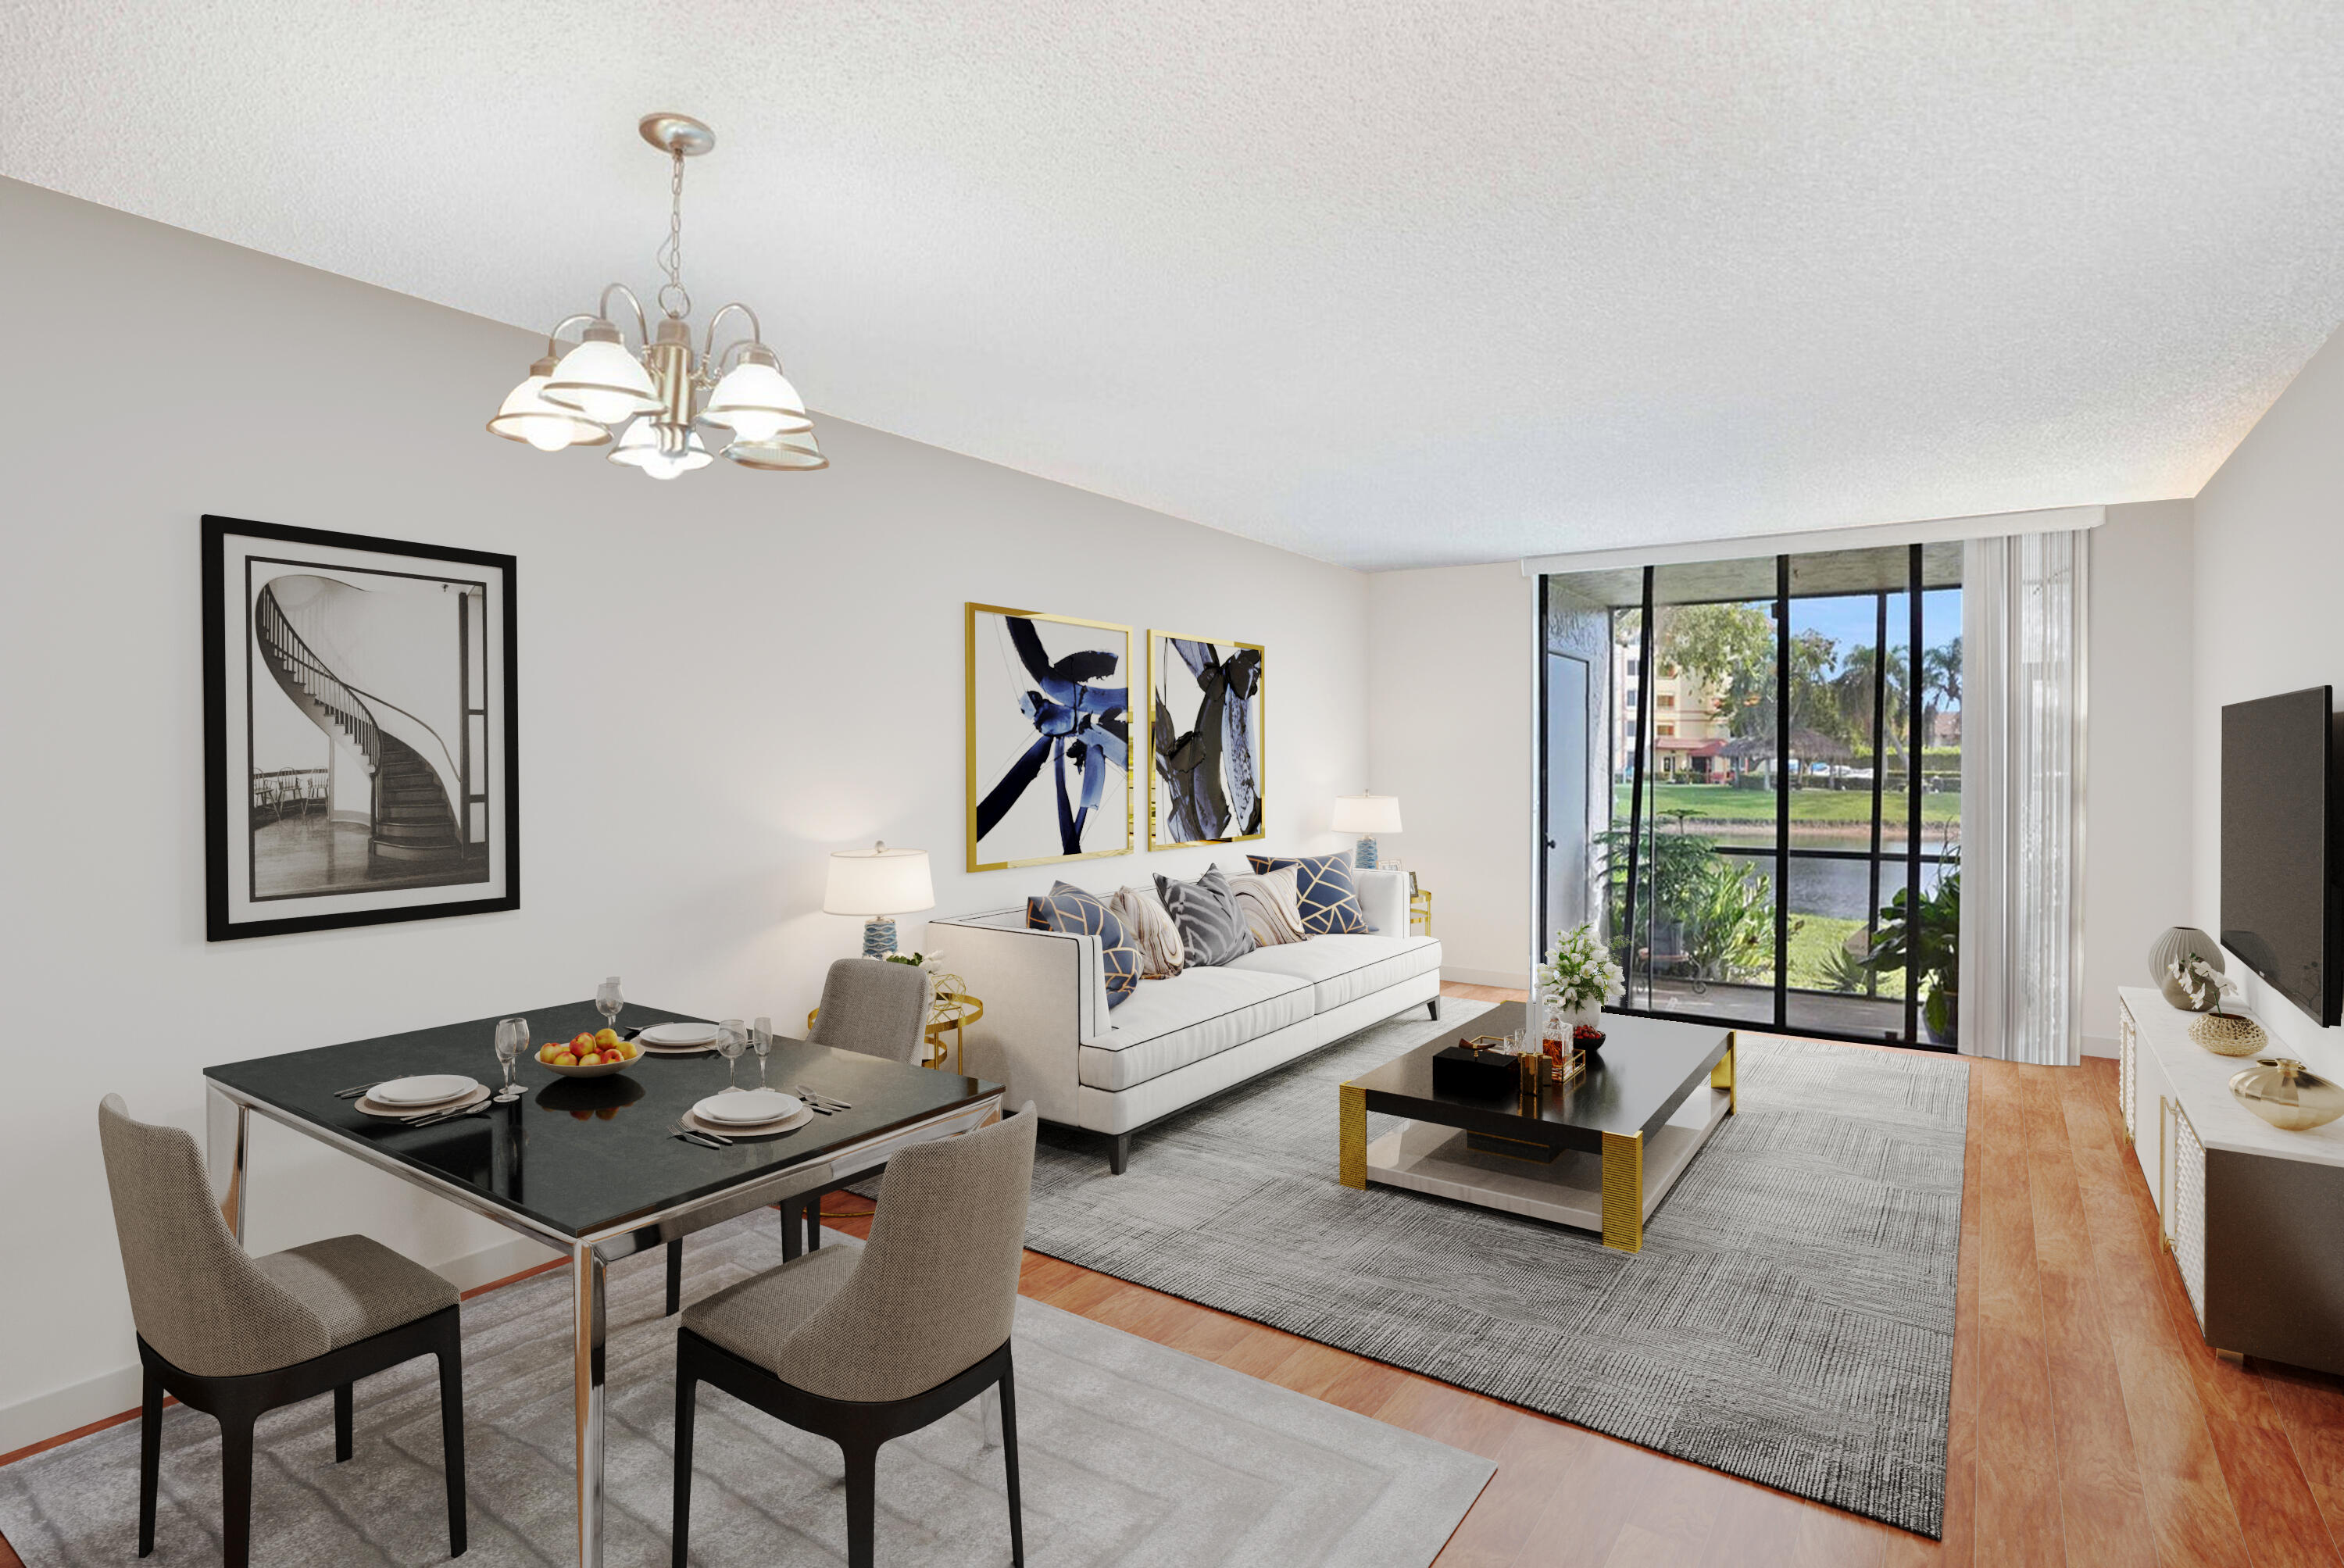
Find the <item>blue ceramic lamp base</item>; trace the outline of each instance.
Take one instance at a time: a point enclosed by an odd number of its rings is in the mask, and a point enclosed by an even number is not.
[[[864,927],[863,956],[867,958],[884,959],[897,950],[897,935],[895,923],[892,918],[879,917],[868,921]]]
[[[1363,836],[1358,841],[1355,852],[1354,865],[1356,870],[1376,869],[1379,862],[1377,840],[1371,836]]]

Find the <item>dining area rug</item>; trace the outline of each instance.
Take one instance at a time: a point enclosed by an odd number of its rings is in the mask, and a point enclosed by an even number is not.
[[[1024,1298],[1014,1334],[1026,1561],[1036,1568],[1122,1564],[1427,1568],[1494,1471],[1486,1460]],[[434,1361],[425,1358],[358,1383],[355,1457],[334,1465],[330,1397],[264,1415],[257,1446],[252,1563],[294,1568],[424,1564],[448,1562]],[[557,1270],[476,1297],[463,1306],[470,1544],[466,1567],[574,1563],[570,1300],[566,1271]],[[844,1563],[845,1502],[839,1451],[702,1386],[696,1430],[692,1562],[713,1568]],[[606,1565],[662,1568],[669,1562],[675,1320],[663,1317],[663,1254],[657,1249],[612,1267],[609,1278]],[[877,1561],[902,1568],[1005,1564],[1010,1556],[1002,1455],[974,1403],[880,1452]],[[30,1568],[136,1563],[137,1425],[133,1421],[0,1468],[0,1532]],[[175,1404],[166,1411],[155,1565],[219,1563],[220,1466],[217,1423]],[[685,1250],[687,1301],[783,1260],[776,1216],[762,1211],[692,1237]],[[824,1247],[860,1244],[831,1232]]]
[[[1612,1250],[1587,1232],[1394,1188],[1339,1185],[1338,1086],[1476,1017],[1487,1005],[1448,1000],[1446,1020],[1392,1019],[1168,1119],[1136,1139],[1125,1175],[1110,1176],[1097,1136],[1045,1127],[1037,1158],[1026,1245],[1057,1258],[1934,1538],[1943,1512],[1969,1067],[1958,1059],[1744,1034],[1737,1046],[1738,1113],[1725,1120],[1647,1224],[1641,1253]],[[1399,1118],[1369,1116],[1370,1141],[1400,1125]]]

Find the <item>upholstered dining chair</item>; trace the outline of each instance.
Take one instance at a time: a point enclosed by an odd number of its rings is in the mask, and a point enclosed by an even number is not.
[[[678,1332],[672,1562],[683,1568],[687,1561],[696,1386],[706,1381],[778,1420],[838,1443],[845,1463],[849,1568],[872,1568],[874,1554],[876,1455],[884,1442],[923,1429],[995,1385],[999,1387],[1013,1563],[1023,1564],[1011,1339],[1038,1119],[1030,1101],[1014,1117],[970,1133],[904,1148],[890,1162],[870,1239],[863,1248],[813,1251],[725,1288],[690,1308]]]
[[[245,1568],[248,1562],[255,1421],[266,1411],[333,1391],[336,1462],[352,1457],[354,1381],[427,1353],[438,1357],[450,1555],[467,1551],[458,1291],[440,1277],[362,1235],[337,1237],[255,1259],[245,1252],[214,1204],[202,1156],[187,1130],[135,1121],[119,1096],[108,1095],[98,1108],[100,1138],[144,1372],[141,1419],[139,1556],[151,1554],[155,1535],[164,1394],[217,1419],[222,1435],[224,1561],[228,1568]]]
[[[924,1045],[930,995],[928,975],[917,966],[857,957],[834,961],[826,973],[820,1005],[809,1020],[809,1039],[814,1043],[907,1063],[917,1059]],[[885,1167],[864,1168],[831,1186],[783,1200],[779,1204],[785,1259],[820,1247],[822,1200],[828,1193],[878,1179]],[[681,1308],[682,1239],[668,1241],[666,1315],[674,1315]]]

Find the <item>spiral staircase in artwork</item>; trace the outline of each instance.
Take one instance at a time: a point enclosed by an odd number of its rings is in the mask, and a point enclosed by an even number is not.
[[[301,637],[269,587],[263,587],[256,599],[255,631],[263,659],[281,689],[319,729],[359,756],[371,781],[369,852],[376,857],[419,870],[463,863],[469,851],[447,791],[435,770],[416,749],[383,727],[367,693],[343,680]]]

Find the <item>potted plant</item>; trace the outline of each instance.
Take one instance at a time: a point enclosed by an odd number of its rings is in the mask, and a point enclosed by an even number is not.
[[[1881,911],[1876,936],[1864,965],[1873,974],[1904,970],[1910,963],[1923,996],[1922,1019],[1929,1041],[1948,1046],[1956,1041],[1958,1024],[1959,868],[1951,855],[1952,867],[1933,889],[1914,902],[1910,889],[1901,889]]]
[[[1551,1024],[1599,1026],[1603,1005],[1618,1000],[1622,993],[1622,972],[1598,939],[1591,923],[1560,936],[1536,972],[1534,999],[1542,1005]]]

